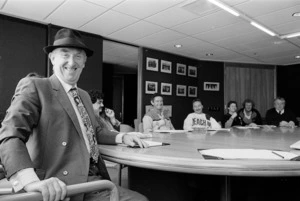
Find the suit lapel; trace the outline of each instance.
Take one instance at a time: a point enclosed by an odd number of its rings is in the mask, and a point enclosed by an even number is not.
[[[52,86],[53,92],[58,101],[64,109],[69,116],[73,123],[81,139],[84,141],[83,135],[81,130],[80,125],[78,120],[74,109],[69,99],[69,98],[64,89],[60,83],[58,79],[55,75],[53,75],[50,77],[50,81]]]

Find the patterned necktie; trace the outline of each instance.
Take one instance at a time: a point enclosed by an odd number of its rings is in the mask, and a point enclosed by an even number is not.
[[[90,148],[90,156],[97,164],[99,155],[98,147],[96,141],[94,130],[92,126],[91,121],[85,108],[80,98],[76,89],[77,88],[72,88],[70,91],[71,94],[74,99],[75,103],[77,107],[83,123],[86,130],[86,134],[89,142]]]

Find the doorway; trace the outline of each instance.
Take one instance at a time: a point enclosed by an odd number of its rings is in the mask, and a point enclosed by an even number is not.
[[[103,90],[105,103],[105,106],[114,110],[116,118],[124,124],[127,124],[134,127],[134,121],[137,117],[137,77],[138,55],[138,48],[134,46],[119,43],[114,41],[104,40],[103,43]]]

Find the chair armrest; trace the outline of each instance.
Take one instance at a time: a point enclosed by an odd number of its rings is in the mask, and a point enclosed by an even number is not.
[[[98,181],[94,181],[90,182],[71,185],[67,186],[67,197],[71,197],[77,194],[86,193],[98,190],[111,190],[110,201],[119,201],[119,196],[117,187],[111,181],[105,180],[100,180]],[[41,193],[37,192],[28,192],[24,193],[15,194],[0,196],[0,200],[11,201],[20,201],[18,200],[27,201],[39,201],[43,200],[42,195]]]

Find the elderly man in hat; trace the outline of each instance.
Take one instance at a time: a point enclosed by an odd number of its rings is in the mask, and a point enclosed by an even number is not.
[[[137,144],[142,148],[148,146],[138,136],[112,132],[99,126],[95,118],[91,101],[88,93],[77,87],[77,82],[85,65],[88,56],[92,56],[93,52],[83,42],[79,33],[65,28],[58,31],[53,45],[45,47],[44,51],[48,54],[52,64],[54,74],[48,78],[24,77],[18,84],[10,106],[8,110],[0,131],[0,156],[6,171],[6,175],[12,184],[15,191],[38,191],[42,193],[44,201],[56,201],[66,199],[66,185],[102,179],[110,179],[107,170],[99,152],[97,144],[111,144],[124,143],[131,146]],[[148,200],[142,194],[119,187],[120,200]],[[88,194],[72,197],[71,200],[108,200],[108,192],[94,192]]]

